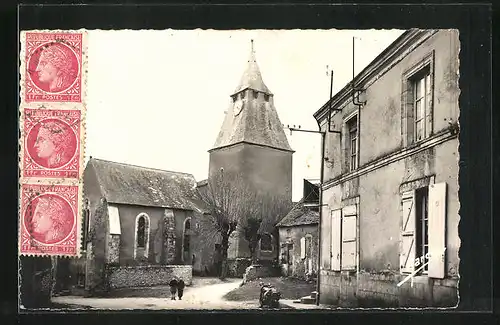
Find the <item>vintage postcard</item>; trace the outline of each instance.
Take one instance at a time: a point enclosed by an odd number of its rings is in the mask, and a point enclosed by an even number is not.
[[[443,29],[375,30],[198,30],[127,30],[27,31],[22,33],[21,69],[20,146],[20,305],[25,309],[155,310],[272,309],[327,310],[381,308],[456,308],[459,301],[459,137],[459,30]]]

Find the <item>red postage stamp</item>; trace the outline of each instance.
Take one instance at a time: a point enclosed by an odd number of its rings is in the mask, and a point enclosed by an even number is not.
[[[79,189],[79,185],[46,185],[24,184],[21,187],[21,203],[20,246],[19,244],[20,253],[26,255],[54,255],[77,256],[78,252],[79,238],[79,208],[80,204]]]
[[[81,112],[80,110],[71,110],[29,109],[24,109],[23,128],[24,141],[23,154],[23,177],[62,178],[78,178],[80,173],[80,169]]]
[[[25,55],[24,101],[29,102],[81,102],[82,98],[82,75],[83,33],[26,32],[24,41]]]

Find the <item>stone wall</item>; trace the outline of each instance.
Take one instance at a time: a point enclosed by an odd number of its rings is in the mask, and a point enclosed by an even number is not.
[[[257,264],[259,265],[252,265],[247,268],[243,276],[243,283],[246,283],[253,280],[260,278],[270,277],[274,277],[279,276],[279,268],[275,267],[272,265],[263,265]]]
[[[251,264],[252,263],[250,258],[237,258],[235,259],[229,259],[227,260],[228,266],[228,277],[235,277],[242,278],[246,270]]]
[[[108,268],[108,280],[109,288],[113,289],[131,287],[144,287],[160,285],[168,285],[169,282],[175,275],[183,279],[187,285],[191,285],[192,281],[192,266],[188,265],[148,265],[146,266],[134,266],[130,267],[110,266]]]
[[[458,303],[458,279],[451,279],[437,280],[422,276],[416,276],[412,284],[410,280],[399,287],[396,285],[405,277],[392,271],[372,273],[361,272],[357,275],[354,273],[345,273],[326,271],[321,271],[321,292],[320,299],[321,303],[329,304],[344,307],[354,307],[375,308],[390,307],[394,308],[399,307],[455,307]]]

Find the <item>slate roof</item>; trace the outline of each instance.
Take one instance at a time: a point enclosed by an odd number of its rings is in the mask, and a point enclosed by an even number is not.
[[[249,57],[247,67],[242,76],[240,83],[233,93],[234,94],[239,92],[248,88],[262,92],[267,94],[272,95],[269,89],[265,84],[262,77],[260,70],[256,61],[255,53],[253,47],[253,39],[252,42],[251,51]]]
[[[272,100],[266,101],[257,101],[252,96],[248,96],[244,101],[244,107],[238,115],[234,116],[233,111],[235,103],[231,102],[228,112],[225,116],[222,126],[212,150],[243,142],[271,147],[282,150],[293,152],[289,144],[277,112]],[[253,51],[252,52],[248,67],[236,92],[249,88],[267,93],[270,92],[263,82]]]
[[[289,227],[294,226],[309,225],[318,224],[319,220],[319,213],[311,210],[307,208],[301,204],[288,213],[277,225],[277,227]]]
[[[92,168],[97,178],[102,194],[109,203],[136,205],[198,211],[203,213],[204,207],[202,202],[197,195],[196,181],[193,175],[184,173],[156,169],[109,161],[95,158],[91,158],[88,163],[87,168]]]

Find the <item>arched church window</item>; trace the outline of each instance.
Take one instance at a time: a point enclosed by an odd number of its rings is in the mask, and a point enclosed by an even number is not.
[[[82,250],[85,251],[86,249],[88,239],[88,235],[90,228],[90,212],[88,208],[85,208],[83,211],[83,230],[82,243],[81,241],[82,246]]]
[[[191,224],[190,219],[188,219],[185,221],[184,228],[183,247],[184,252],[189,252],[190,250],[190,234]]]
[[[137,225],[137,247],[140,248],[144,248],[145,246],[145,235],[146,221],[144,216],[140,216],[142,217],[139,217]]]
[[[265,101],[268,102],[269,100],[269,96],[270,95],[266,94],[264,96]]]
[[[145,213],[141,213],[136,217],[135,226],[135,235],[134,254],[134,258],[142,259],[148,257],[149,248],[150,228],[150,221],[149,216]]]
[[[253,94],[254,98],[258,98],[258,94],[260,94],[256,91],[253,91]]]
[[[263,251],[271,251],[273,250],[272,243],[272,237],[270,234],[266,233],[262,235],[260,241],[260,250]]]

